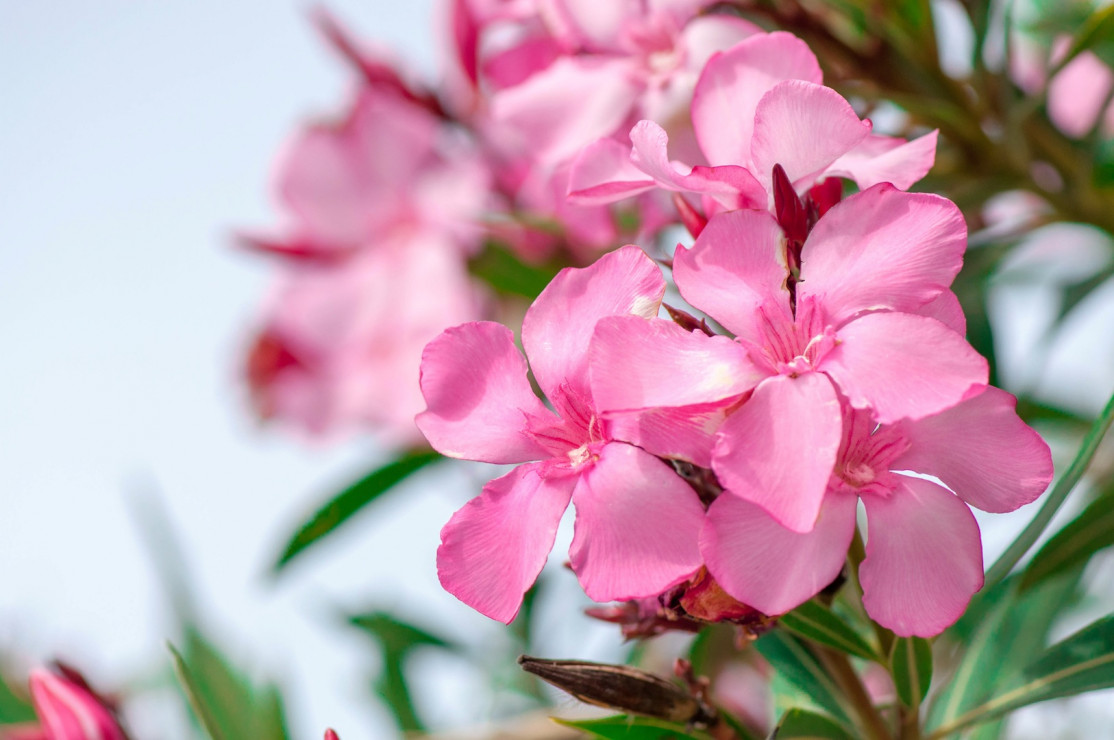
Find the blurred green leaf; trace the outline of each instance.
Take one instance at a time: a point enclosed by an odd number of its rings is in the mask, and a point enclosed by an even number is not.
[[[1014,567],[1040,537],[1067,496],[1082,477],[1094,456],[1106,432],[1114,421],[1114,396],[1113,394],[1085,437],[1075,458],[1063,475],[1057,480],[1050,491],[1044,495],[1044,504],[1031,521],[987,572],[985,581],[987,586],[992,586],[1005,578]]]
[[[894,642],[891,654],[891,668],[897,695],[906,707],[916,708],[926,696],[932,679],[933,669],[931,644],[927,640],[917,637],[899,637]]]
[[[262,740],[286,740],[287,734],[283,706],[277,690],[272,686],[255,687],[248,678],[238,673],[223,655],[195,629],[187,629],[182,651],[170,647],[176,673],[196,718],[204,731],[214,740],[237,740],[242,737]]]
[[[787,740],[791,738],[808,738],[816,740],[855,740],[854,736],[843,724],[828,716],[800,709],[792,709],[783,714],[769,740]]]
[[[556,723],[579,730],[604,740],[715,740],[710,734],[694,729],[688,729],[684,726],[658,719],[631,715],[619,715],[605,718],[584,720],[567,720],[555,718]]]
[[[416,710],[406,673],[407,658],[418,648],[429,647],[453,651],[458,648],[447,640],[384,612],[378,611],[354,615],[348,618],[349,623],[367,634],[379,647],[382,657],[382,667],[379,674],[373,681],[373,687],[391,712],[400,730],[404,732],[425,732],[425,726]]]
[[[809,601],[778,619],[781,625],[800,636],[828,646],[845,653],[869,660],[881,662],[879,655],[857,632],[829,609],[815,601]]]
[[[1086,563],[1097,552],[1114,545],[1114,484],[1108,484],[1108,489],[1081,512],[1075,519],[1065,526],[1040,549],[1022,573],[1020,588],[1024,590],[1076,566]]]
[[[1052,74],[1061,69],[1082,52],[1087,50],[1091,50],[1114,41],[1114,5],[1096,9],[1086,20],[1075,35],[1066,53],[1057,64]]]
[[[937,740],[965,728],[995,720],[1019,708],[1051,699],[1075,695],[1086,692],[1114,687],[1114,614],[1099,620],[1048,649],[1025,668],[1021,685],[1003,693],[968,711],[946,724],[933,730],[927,740]]]
[[[405,452],[400,457],[373,471],[340,492],[319,509],[291,538],[272,569],[276,573],[282,571],[292,560],[336,530],[358,512],[414,473],[444,458],[439,454],[427,449],[418,449]]]
[[[842,705],[840,690],[818,658],[798,639],[784,630],[776,629],[755,640],[754,646],[784,679],[802,692],[812,704],[826,711],[836,718],[846,722],[851,721]]]
[[[1061,303],[1056,318],[1057,325],[1085,299],[1114,275],[1114,266],[1110,266],[1089,277],[1077,282],[1066,285],[1062,288],[1061,297]]]
[[[5,680],[4,676],[0,674],[0,725],[30,722],[36,720],[36,714],[28,696],[17,694]]]
[[[491,287],[496,293],[524,297],[530,299],[536,298],[565,264],[553,260],[540,264],[529,264],[522,261],[506,247],[495,242],[488,242],[480,253],[469,262],[469,272]]]

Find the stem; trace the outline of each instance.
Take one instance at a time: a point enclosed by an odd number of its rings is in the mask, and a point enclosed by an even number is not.
[[[859,718],[867,740],[892,740],[893,735],[883,720],[846,654],[826,647],[816,646],[818,658],[838,684]]]

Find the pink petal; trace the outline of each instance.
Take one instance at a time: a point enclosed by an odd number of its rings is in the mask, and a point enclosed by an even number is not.
[[[741,338],[756,340],[753,315],[763,304],[782,305],[788,310],[788,295],[783,288],[787,275],[781,229],[771,215],[764,211],[741,210],[722,214],[712,217],[690,249],[677,248],[672,271],[678,288],[687,302],[706,313]]]
[[[626,600],[656,595],[690,577],[703,564],[697,541],[705,514],[696,492],[677,475],[669,465],[631,445],[612,443],[604,446],[596,463],[580,480],[574,493],[576,520],[570,554],[572,565],[589,598],[598,601]]]
[[[1016,399],[1007,392],[989,386],[979,394],[943,412],[904,424],[903,432],[911,448],[893,464],[894,468],[932,475],[939,479],[970,505],[989,512],[1005,513],[1031,502],[1043,493],[1052,479],[1053,465],[1049,447],[1034,430],[1023,422],[1015,412]]]
[[[830,381],[820,373],[806,373],[798,377],[776,376],[759,385],[749,400],[726,420],[719,430],[712,463],[719,480],[729,492],[761,507],[783,526],[798,533],[809,532],[815,524],[834,465],[842,436],[842,422],[839,402]]]
[[[99,700],[84,687],[64,677],[43,669],[36,669],[31,672],[30,685],[34,707],[47,738],[58,740],[126,740],[126,736],[111,713]]]
[[[688,331],[668,319],[647,319],[631,316],[617,316],[600,319],[590,346],[590,366],[592,395],[599,411],[682,406],[707,403],[741,395],[755,386],[763,377],[750,362],[746,350],[738,343],[724,336],[710,336],[698,331]]]
[[[1051,81],[1048,88],[1048,114],[1053,123],[1068,136],[1082,137],[1093,127],[1102,113],[1104,105],[1109,105],[1109,98],[1114,82],[1114,72],[1100,58],[1090,51],[1084,51],[1067,64]]]
[[[788,80],[773,87],[760,100],[756,110],[750,156],[756,174],[764,183],[768,182],[775,164],[780,164],[796,187],[806,188],[814,184],[816,177],[838,158],[855,147],[871,132],[870,121],[862,121],[843,97],[833,90],[818,84],[796,80]]]
[[[637,246],[627,246],[605,255],[588,268],[567,268],[561,271],[541,293],[527,312],[523,321],[522,340],[535,377],[546,395],[552,397],[564,382],[585,398],[590,398],[588,386],[588,346],[597,321],[607,316],[631,314],[645,318],[656,317],[665,289],[665,281],[658,266]]]
[[[901,192],[884,183],[852,196],[833,207],[816,225],[802,251],[803,280],[799,288],[801,296],[817,296],[831,321],[840,322],[863,310],[878,308],[912,312],[935,298],[949,286],[962,265],[962,256],[966,246],[966,227],[962,214],[952,202],[937,195]]]
[[[926,316],[936,319],[961,336],[966,336],[966,318],[958,298],[955,293],[950,290],[945,290],[930,302],[917,308],[914,312],[919,315]]]
[[[750,37],[728,50],[712,57],[704,68],[695,88],[692,105],[692,121],[700,147],[711,163],[747,165],[750,161],[755,112],[762,96],[776,84],[785,80],[797,79],[820,83],[822,74],[815,56],[803,41],[788,33],[775,32]]]
[[[481,494],[457,511],[441,531],[442,543],[437,552],[438,575],[443,587],[463,602],[488,617],[506,623],[512,622],[520,607],[524,592],[531,586],[543,567],[552,548],[560,520],[569,503],[576,480],[573,476],[543,477],[541,464],[522,465],[507,474],[488,483]]]
[[[526,151],[542,164],[554,165],[572,157],[588,144],[615,133],[629,116],[640,89],[628,74],[629,63],[627,59],[584,56],[561,58],[523,83],[491,95],[491,114],[496,126],[493,134]]]
[[[631,159],[636,166],[652,177],[659,186],[671,191],[700,193],[714,199],[727,209],[764,207],[767,199],[765,190],[750,172],[741,166],[725,165],[714,167],[694,167],[672,162],[668,158],[668,135],[662,127],[652,121],[642,120],[629,132],[633,147]]]
[[[868,525],[866,556],[860,567],[860,579],[863,589],[863,604],[871,618],[901,636],[933,637],[952,624],[964,611],[971,597],[984,584],[980,532],[974,516],[962,500],[933,482],[898,475],[899,483],[890,497],[864,496]]]
[[[600,140],[588,146],[578,154],[570,168],[568,197],[571,202],[582,205],[591,205],[611,203],[655,188],[657,183],[631,162],[630,148],[612,138]]]
[[[935,130],[911,141],[878,135],[870,135],[857,146],[838,158],[826,171],[827,176],[845,177],[856,182],[862,191],[880,183],[889,183],[901,190],[905,190],[925,176],[934,164],[938,134]]]
[[[761,508],[729,494],[719,496],[709,508],[700,543],[707,567],[715,579],[731,596],[769,615],[783,614],[807,601],[832,582],[840,574],[855,530],[856,496],[833,492],[826,495],[814,528],[808,533],[796,533],[780,525]]]
[[[417,425],[435,449],[446,456],[495,463],[515,463],[549,456],[524,431],[527,417],[554,417],[533,392],[528,381],[526,362],[515,346],[511,330],[495,322],[473,322],[447,330],[427,345],[422,357],[420,383],[428,408],[415,418]]]
[[[730,49],[744,39],[764,33],[762,28],[741,18],[720,14],[714,14],[695,17],[683,27],[678,45],[685,55],[685,64],[687,68],[698,72],[702,71],[710,59],[717,51]],[[699,4],[707,4],[702,0]]]
[[[656,456],[690,462],[701,467],[710,468],[716,432],[728,415],[739,402],[739,398],[730,398],[718,402],[663,408],[640,409],[629,411],[603,411],[608,438],[628,442]]]
[[[909,314],[880,312],[865,315],[848,323],[838,331],[836,347],[822,361],[819,368],[834,379],[853,407],[874,410],[878,422],[885,424],[904,418],[918,418],[941,411],[963,400],[972,389],[988,382],[988,364],[962,337],[934,319]]]

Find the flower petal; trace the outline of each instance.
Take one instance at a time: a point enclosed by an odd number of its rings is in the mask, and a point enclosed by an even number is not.
[[[966,318],[961,304],[956,294],[950,290],[944,290],[935,299],[915,310],[916,314],[933,318],[941,322],[953,331],[962,336],[966,335]]]
[[[515,346],[511,330],[496,322],[473,322],[447,330],[427,345],[422,357],[420,384],[428,408],[416,417],[415,422],[434,448],[446,456],[495,463],[512,463],[538,459],[549,456],[524,432],[528,417],[554,417],[533,392],[528,382],[526,362]]]
[[[935,476],[970,505],[989,512],[1005,513],[1031,502],[1042,494],[1052,479],[1053,465],[1050,449],[1037,432],[1023,422],[1015,412],[1016,399],[1009,393],[993,387],[988,387],[978,395],[940,413],[905,424],[902,431],[911,446],[892,466]]]
[[[543,477],[541,464],[528,464],[488,483],[481,494],[457,511],[441,531],[441,544],[437,552],[438,575],[443,587],[463,602],[488,617],[507,623],[512,621],[520,608],[524,592],[531,586],[543,567],[552,548],[560,520],[569,503],[576,481],[574,476]]]
[[[614,139],[607,138],[593,143],[579,153],[570,168],[568,197],[571,202],[582,205],[591,205],[611,203],[654,188],[657,183],[631,162],[629,147]]]
[[[764,211],[742,210],[720,214],[711,218],[690,249],[677,248],[673,269],[675,282],[686,301],[709,315],[740,338],[756,340],[754,314],[764,304],[783,305],[788,312],[788,293],[783,289],[788,273],[785,263],[782,229],[770,214]]]
[[[788,33],[775,32],[750,37],[728,50],[711,58],[701,74],[694,91],[692,106],[693,126],[701,148],[711,164],[749,165],[756,108],[761,98],[771,87],[785,80],[798,79],[818,83],[822,82],[822,73],[815,56],[805,42]]]
[[[863,589],[863,604],[871,618],[901,636],[933,637],[955,622],[964,611],[971,597],[983,584],[982,550],[979,528],[973,515],[965,503],[947,490],[927,480],[898,476],[899,484],[890,497],[864,496],[868,525],[866,556],[860,567],[860,579]]]
[[[808,533],[796,533],[780,525],[761,508],[732,495],[721,495],[710,505],[700,543],[707,567],[717,581],[731,596],[769,615],[783,614],[805,602],[831,583],[840,573],[855,530],[857,496],[832,491],[825,498],[814,528]]]
[[[874,410],[878,423],[892,423],[902,418],[920,418],[943,410],[960,402],[975,388],[986,385],[988,378],[988,363],[962,337],[935,319],[909,314],[881,312],[865,315],[846,324],[837,332],[837,345],[821,362],[818,368],[831,376],[854,408]]]
[[[639,247],[627,246],[603,256],[588,268],[567,268],[561,271],[541,293],[527,312],[523,321],[522,340],[536,379],[545,393],[552,398],[563,383],[585,398],[590,398],[588,383],[588,346],[597,322],[607,316],[631,314],[645,318],[656,317],[666,286],[660,269]]]
[[[716,402],[667,408],[655,408],[605,412],[601,415],[605,422],[608,438],[633,444],[656,456],[689,462],[704,468],[710,468],[716,433],[728,415],[739,402],[737,397]]]
[[[576,510],[574,536],[570,551],[572,566],[588,596],[595,601],[625,600],[656,595],[685,580],[702,565],[698,539],[704,516],[704,510],[695,491],[664,462],[631,445],[612,443],[602,447],[599,459],[577,484],[573,499]]]
[[[809,532],[815,524],[834,465],[842,436],[842,422],[839,401],[829,380],[820,373],[807,373],[795,378],[776,376],[759,385],[749,400],[728,418],[720,428],[712,462],[715,473],[727,491],[763,508],[780,524],[795,532]]]
[[[837,159],[826,171],[825,175],[848,178],[856,182],[862,191],[880,183],[886,182],[901,190],[905,190],[925,176],[934,164],[938,134],[936,130],[910,141],[898,138],[876,135],[867,136],[860,144]]]
[[[823,304],[829,320],[838,323],[863,310],[882,308],[912,313],[948,288],[961,267],[967,232],[962,214],[950,200],[931,194],[906,193],[882,184],[850,197],[835,206],[817,223],[802,250],[802,282],[799,288],[801,297],[814,295]]]
[[[781,164],[790,181],[799,189],[810,187],[818,175],[838,158],[858,145],[871,131],[871,122],[861,120],[847,101],[835,91],[822,85],[798,80],[787,80],[772,87],[760,100],[756,109],[750,157],[755,175],[764,183],[770,183],[774,164]]]

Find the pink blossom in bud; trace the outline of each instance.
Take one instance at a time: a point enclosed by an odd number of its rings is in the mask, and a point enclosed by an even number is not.
[[[1082,51],[1066,64],[1049,80],[1049,72],[1061,62],[1071,45],[1072,38],[1066,35],[1055,38],[1050,46],[1023,32],[1015,32],[1011,40],[1010,74],[1019,87],[1033,96],[1046,91],[1048,117],[1065,134],[1074,138],[1084,137],[1097,126],[1102,134],[1108,136],[1114,133],[1114,106],[1109,103],[1114,87],[1114,71],[1094,53],[1088,50]]]
[[[272,298],[265,322],[253,346],[248,361],[248,378],[254,404],[260,417],[283,422],[314,437],[370,431],[386,444],[407,445],[422,441],[412,419],[424,406],[417,380],[422,348],[445,327],[482,314],[483,302],[457,254],[436,234],[412,234],[338,261],[306,263],[288,267]]]
[[[996,513],[1012,511],[1038,498],[1054,473],[1048,445],[1014,413],[1015,399],[1003,391],[989,387],[961,403],[931,416],[879,426],[871,413],[843,406],[842,438],[814,528],[805,534],[786,529],[759,506],[726,492],[712,503],[700,542],[709,569],[729,594],[769,614],[783,614],[811,598],[839,574],[855,531],[857,500],[865,505],[868,529],[866,556],[859,569],[864,605],[873,620],[901,635],[935,636],[958,618],[983,581],[980,533],[969,506]],[[807,495],[804,491],[785,490],[782,496]],[[803,445],[799,452],[802,459],[811,451]]]
[[[31,697],[39,722],[37,726],[0,727],[0,738],[7,740],[127,740],[127,736],[121,727],[114,711],[87,685],[82,677],[71,669],[48,670],[40,668],[32,671],[30,678]]]
[[[774,217],[765,211],[743,210],[713,216],[690,249],[679,248],[672,267],[681,296],[735,334],[735,340],[688,331],[664,319],[610,317],[599,321],[591,345],[592,393],[614,435],[656,454],[712,467],[722,485],[737,496],[763,508],[784,527],[803,534],[815,526],[842,436],[840,395],[856,409],[870,409],[882,424],[926,416],[949,408],[987,384],[987,364],[962,337],[962,311],[948,287],[961,266],[966,234],[963,217],[953,203],[934,195],[905,193],[881,184],[841,202],[821,218],[802,245],[787,240]]]
[[[643,320],[657,313],[666,285],[658,267],[633,245],[604,256],[588,268],[563,270],[527,310],[521,339],[535,379],[554,407],[549,410],[530,388],[526,363],[507,328],[493,322],[474,322],[448,330],[429,344],[422,357],[421,386],[428,407],[415,421],[435,449],[447,456],[501,464],[526,463],[486,485],[481,495],[461,508],[442,530],[437,569],[444,588],[490,618],[510,623],[546,560],[560,520],[571,499],[577,510],[570,555],[572,567],[589,597],[600,602],[653,596],[688,578],[701,564],[696,540],[705,511],[694,491],[665,463],[637,447],[615,441],[600,416],[588,382],[587,350],[593,327],[603,317],[631,314]]]
[[[339,737],[335,731],[331,729],[327,729],[324,736],[324,740],[339,740]]]
[[[772,192],[771,174],[774,164],[781,164],[799,193],[827,177],[847,177],[864,189],[884,181],[904,190],[925,175],[934,162],[936,139],[935,131],[911,142],[872,134],[870,121],[861,121],[848,102],[832,89],[823,86],[819,63],[803,41],[785,32],[753,35],[727,50],[712,56],[699,76],[692,102],[692,125],[700,152],[678,152],[687,164],[669,157],[670,136],[660,124],[645,119],[630,129],[630,147],[614,139],[601,140],[583,150],[575,160],[570,178],[570,197],[575,203],[607,203],[656,188],[700,196],[708,213],[741,208],[769,208]]]

